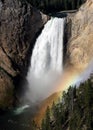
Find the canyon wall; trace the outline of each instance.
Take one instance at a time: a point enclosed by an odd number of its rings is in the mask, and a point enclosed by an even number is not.
[[[93,0],[87,0],[87,2],[81,6],[79,10],[74,14],[68,14],[67,19],[68,30],[67,33],[68,38],[67,51],[66,64],[68,65],[72,65],[70,66],[74,67],[80,71],[84,70],[88,65],[89,63],[93,58]]]
[[[0,0],[0,107],[3,108],[9,107],[13,105],[14,100],[17,99],[16,90],[18,90],[19,91],[21,84],[25,78],[28,68],[30,60],[31,52],[35,42],[35,40],[37,36],[42,29],[45,23],[47,22],[48,18],[47,16],[38,11],[29,4],[26,2],[19,0]]]

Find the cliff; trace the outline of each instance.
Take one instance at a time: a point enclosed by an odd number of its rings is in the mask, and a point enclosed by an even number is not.
[[[17,98],[16,91],[18,90],[19,92],[21,84],[25,78],[27,71],[30,59],[31,53],[31,51],[34,45],[36,37],[41,30],[48,19],[48,17],[40,12],[38,11],[29,4],[26,2],[19,0],[0,0],[0,108],[4,108],[12,106],[14,102],[15,98]]]
[[[88,65],[89,63],[93,58],[93,0],[87,0],[87,2],[81,6],[79,10],[76,12],[78,13],[76,13],[72,15],[73,14],[68,14],[67,19],[68,35],[67,33],[68,38],[67,53],[67,60],[66,64],[71,65],[71,66],[76,68],[76,69],[81,71],[85,69]]]

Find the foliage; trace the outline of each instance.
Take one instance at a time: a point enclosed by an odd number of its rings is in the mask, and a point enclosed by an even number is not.
[[[58,11],[67,10],[73,10],[79,8],[81,4],[82,4],[87,0],[26,0],[29,2],[34,6],[36,7],[45,13],[53,13]]]
[[[92,84],[91,80],[89,80],[83,84],[79,85],[81,86],[77,88],[75,87],[70,87],[68,90],[68,92],[63,92],[62,97],[62,101],[57,104],[53,103],[51,110],[49,107],[48,107],[45,118],[42,122],[42,129],[40,130],[68,130],[66,129],[73,130],[92,130],[93,126],[93,82]],[[52,116],[51,114],[52,111]]]

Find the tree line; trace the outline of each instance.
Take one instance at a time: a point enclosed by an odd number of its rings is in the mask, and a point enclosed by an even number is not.
[[[81,4],[82,4],[87,0],[26,0],[29,2],[35,7],[36,7],[45,13],[51,13],[64,10],[74,10],[79,8]]]
[[[74,87],[70,87],[68,90],[68,92],[64,92],[63,91],[62,98],[57,104],[53,103],[51,110],[49,107],[47,108],[45,117],[42,122],[41,129],[42,130],[68,130],[66,129],[73,130],[92,130],[93,128],[93,82],[92,84],[91,80],[89,80],[83,84],[81,84],[79,88]]]

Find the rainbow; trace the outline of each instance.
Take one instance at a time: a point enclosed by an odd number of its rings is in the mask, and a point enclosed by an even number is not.
[[[41,103],[40,108],[39,106],[39,110],[35,116],[34,119],[37,125],[40,126],[43,118],[44,118],[46,110],[49,105],[50,109],[53,103],[53,101],[57,103],[58,99],[60,96],[61,95],[62,97],[62,91],[66,91],[69,87],[69,86],[73,86],[77,84],[78,85],[81,81],[82,83],[82,77],[81,77],[83,74],[88,68],[88,67],[85,69],[77,69],[73,67],[71,67],[65,70],[64,71],[62,75],[60,80],[54,88],[53,92],[52,92],[53,94]]]

